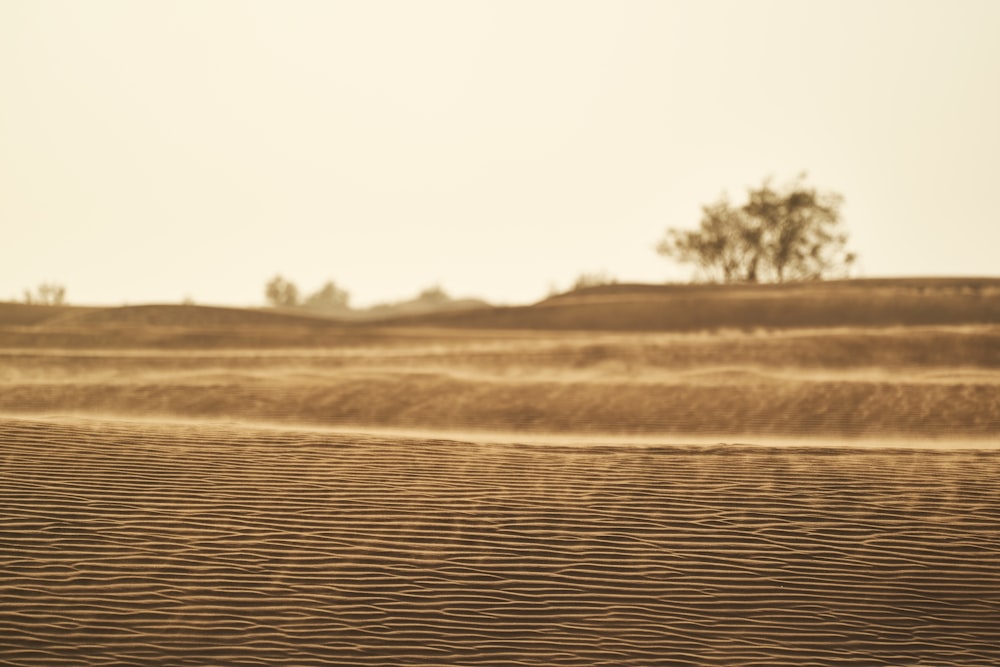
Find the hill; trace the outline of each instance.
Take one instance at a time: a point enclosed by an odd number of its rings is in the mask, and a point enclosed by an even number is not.
[[[29,306],[13,303],[0,303],[0,348],[226,348],[326,346],[335,341],[339,344],[348,339],[358,339],[361,332],[345,330],[340,322],[324,317],[261,309],[248,309],[187,305],[144,305],[100,308],[94,307],[73,307]]]
[[[267,309],[249,309],[193,305],[154,304],[103,308],[83,308],[67,310],[40,323],[49,327],[68,327],[147,326],[201,328],[230,327],[328,327],[336,323],[325,317]]]
[[[388,319],[380,323],[386,325],[414,325],[468,328],[615,331],[685,331],[727,329],[915,326],[1000,323],[1000,279],[980,278],[907,278],[754,285],[668,285],[628,284],[595,286],[556,296],[530,306],[498,307]]]
[[[349,311],[344,315],[344,319],[350,319],[360,321],[373,321],[420,315],[435,315],[441,313],[453,313],[475,310],[489,309],[493,307],[488,302],[474,298],[432,300],[416,298],[399,302],[379,304],[369,308]]]
[[[847,327],[864,329],[903,326],[948,326],[1000,324],[1000,278],[909,278],[766,285],[606,285],[577,290],[525,306],[498,307],[462,302],[462,308],[392,316],[336,319],[299,310],[247,309],[191,305],[146,305],[100,308],[0,303],[0,347],[211,347],[322,347],[423,338],[447,332],[449,338],[479,337],[489,331],[524,332],[534,331],[679,332],[733,330],[745,331]]]
[[[0,302],[0,327],[17,326],[32,326],[72,313],[76,314],[92,309],[81,307],[64,305],[56,306],[29,304],[14,302]]]

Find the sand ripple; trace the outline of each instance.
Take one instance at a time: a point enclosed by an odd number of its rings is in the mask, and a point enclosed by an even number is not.
[[[0,656],[3,665],[773,665],[1000,665],[1000,452],[718,447],[576,447],[498,445],[195,426],[4,419],[0,424]]]

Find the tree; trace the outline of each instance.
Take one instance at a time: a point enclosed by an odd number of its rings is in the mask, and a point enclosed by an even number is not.
[[[37,287],[34,293],[29,290],[24,290],[24,302],[27,304],[50,305],[63,305],[65,301],[66,288],[61,285],[53,283],[43,283]]]
[[[345,290],[337,287],[334,282],[328,281],[324,286],[309,296],[307,298],[304,305],[308,308],[316,310],[331,312],[337,312],[349,310],[349,293]]]
[[[286,280],[281,275],[277,275],[267,283],[265,290],[267,300],[273,307],[292,307],[298,305],[299,299],[299,295],[298,288],[292,283]]]
[[[834,192],[821,192],[804,184],[805,174],[778,190],[766,179],[758,189],[749,188],[747,201],[742,207],[733,207],[725,196],[705,207],[698,230],[669,229],[657,248],[658,253],[683,263],[695,263],[706,279],[727,282],[782,282],[788,280],[815,280],[846,273],[857,257],[846,250],[847,236],[841,227],[840,212],[844,197]]]

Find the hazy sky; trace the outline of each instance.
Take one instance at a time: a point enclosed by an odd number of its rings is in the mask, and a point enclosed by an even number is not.
[[[64,283],[71,303],[176,302],[188,295],[200,303],[261,304],[266,280],[278,271],[309,292],[331,278],[351,292],[355,305],[407,297],[435,283],[457,296],[476,295],[500,302],[528,302],[545,296],[551,284],[564,289],[582,272],[605,271],[625,281],[682,280],[692,273],[657,256],[653,248],[668,226],[697,226],[701,206],[726,191],[735,198],[770,174],[780,182],[808,170],[810,183],[845,195],[844,219],[865,275],[1000,275],[1000,2],[844,1],[499,1],[1,0],[0,22],[0,300],[47,280]]]

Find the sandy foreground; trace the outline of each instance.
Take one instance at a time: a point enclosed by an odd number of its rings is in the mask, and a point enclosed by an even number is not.
[[[733,446],[621,446],[612,438],[583,447],[468,442],[221,425],[6,417],[0,420],[0,663],[9,665],[991,665],[1000,661],[1000,452],[988,449],[887,449]]]

